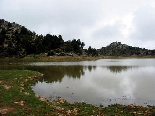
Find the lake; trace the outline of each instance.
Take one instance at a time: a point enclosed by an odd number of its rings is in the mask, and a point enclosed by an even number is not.
[[[33,91],[40,96],[46,97],[49,100],[54,100],[60,97],[67,100],[69,102],[84,102],[96,105],[102,104],[104,106],[117,103],[125,105],[132,104],[144,106],[151,105],[155,105],[155,59],[100,59],[102,60],[92,61],[68,62],[0,62],[0,69],[17,69],[26,70],[24,69],[38,71],[44,74],[44,79],[40,80],[34,85],[32,87]]]

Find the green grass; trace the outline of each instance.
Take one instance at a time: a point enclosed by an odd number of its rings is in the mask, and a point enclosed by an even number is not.
[[[126,106],[117,104],[111,105],[107,107],[103,107],[104,104],[99,107],[93,106],[94,105],[83,103],[85,102],[79,103],[73,103],[71,104],[66,101],[62,99],[60,99],[57,101],[53,101],[49,102],[48,100],[38,97],[36,97],[34,92],[32,91],[31,86],[33,84],[42,76],[39,72],[37,72],[26,70],[0,70],[0,115],[16,116],[20,115],[21,116],[25,116],[30,115],[28,116],[33,116],[56,115],[68,115],[72,116],[77,115],[82,116],[101,115],[110,116],[115,115],[122,116],[127,115],[125,116],[142,115],[152,115],[155,111],[155,107],[151,106],[145,107],[130,105]]]
[[[41,75],[40,73],[32,71],[16,70],[0,70],[0,82],[1,80],[0,87],[0,107],[1,109],[5,109],[9,108],[13,109],[13,111],[8,113],[7,115],[40,115],[51,114],[55,112],[55,109],[50,106],[45,102],[41,101],[40,100],[36,98],[34,93],[31,89],[31,84],[36,82],[38,76],[39,77]],[[7,89],[3,86],[6,86],[10,89]],[[19,103],[22,101],[23,103],[23,105]],[[24,89],[21,90],[22,86]],[[26,94],[25,96],[25,93],[28,93],[28,95]]]

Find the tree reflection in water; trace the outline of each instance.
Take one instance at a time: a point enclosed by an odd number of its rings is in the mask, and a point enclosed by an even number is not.
[[[89,66],[87,67],[90,72],[93,70],[91,69],[95,70],[96,68],[96,66]]]
[[[84,70],[83,66],[52,66],[51,68],[50,66],[45,74],[46,74],[45,80],[49,82],[57,82],[58,80],[60,83],[65,75],[69,77],[70,78],[80,78],[82,74],[83,76],[85,73],[84,74]]]
[[[120,73],[124,71],[128,71],[126,70],[133,68],[132,66],[108,66],[107,69],[108,69],[113,73]]]
[[[75,79],[79,78],[79,80],[81,76],[85,75],[85,70],[88,69],[91,73],[92,69],[95,70],[96,68],[96,66],[51,66],[47,67],[41,67],[44,68],[44,72],[41,72],[45,74],[45,76],[44,81],[51,82],[61,82],[64,76],[68,76],[70,78],[75,78]]]
[[[96,69],[96,66],[87,66],[77,65],[63,66],[59,65],[55,66],[56,65],[50,66],[35,66],[23,65],[19,64],[21,65],[14,64],[10,65],[8,64],[4,64],[6,65],[0,65],[0,69],[12,69],[27,70],[39,71],[39,72],[44,74],[44,81],[49,82],[47,83],[54,82],[61,82],[64,76],[68,76],[70,78],[75,78],[75,79],[79,78],[84,75],[85,75],[85,70],[87,70],[88,68],[89,72],[90,72]]]

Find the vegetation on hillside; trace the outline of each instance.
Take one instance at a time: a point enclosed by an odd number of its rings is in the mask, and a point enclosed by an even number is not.
[[[100,54],[104,56],[154,56],[155,54],[155,50],[150,50],[143,48],[129,46],[125,44],[123,44],[120,42],[114,42],[112,43],[106,47],[102,47],[99,51]]]
[[[155,50],[142,49],[142,48],[135,47],[129,46],[125,44],[121,44],[121,42],[114,42],[107,46],[97,50],[97,49],[91,47],[90,45],[88,49],[83,49],[85,45],[86,44],[79,39],[74,39],[66,41],[65,42],[61,35],[57,35],[59,36],[49,34],[43,35],[38,35],[34,32],[32,32],[23,26],[20,25],[15,23],[16,22],[11,23],[2,19],[0,19],[0,57],[16,57],[21,58],[26,56],[32,54],[34,55],[43,53],[47,56],[73,56],[77,55],[90,56],[117,56],[154,56],[155,54]]]
[[[70,53],[72,55],[71,53],[74,53],[80,55],[81,55],[83,51],[83,48],[85,45],[83,41],[82,43],[80,39],[75,39],[66,41],[65,42],[60,34],[59,36],[48,34],[44,36],[35,34],[35,32],[32,32],[23,26],[20,25],[13,22],[13,23],[8,22],[2,19],[1,21],[0,19],[0,57],[24,57],[30,54],[34,54],[47,53],[47,55],[55,55],[55,54],[63,56],[66,53]]]

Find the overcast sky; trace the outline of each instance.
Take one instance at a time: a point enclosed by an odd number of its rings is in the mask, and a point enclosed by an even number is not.
[[[4,19],[10,22],[15,22],[19,24],[24,26],[32,31],[34,31],[38,34],[45,34],[49,33],[53,35],[57,35],[61,34],[64,40],[74,39],[82,39],[80,40],[86,43],[86,47],[91,46],[95,48],[100,48],[108,45],[112,42],[117,41],[123,42],[122,43],[134,46],[143,47],[150,49],[155,49],[155,0],[0,0],[0,19]]]

